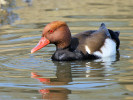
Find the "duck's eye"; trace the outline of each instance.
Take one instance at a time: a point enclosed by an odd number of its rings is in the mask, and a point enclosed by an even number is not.
[[[53,30],[49,30],[50,33],[53,33]]]

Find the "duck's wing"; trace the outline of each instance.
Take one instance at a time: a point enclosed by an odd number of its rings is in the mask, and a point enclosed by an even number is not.
[[[107,29],[105,24],[103,23],[102,23],[98,30],[90,30],[79,33],[73,36],[74,37],[80,39],[84,38],[83,39],[88,37],[92,37],[90,36],[98,34],[105,35],[107,37],[111,38],[111,36],[108,29]]]
[[[75,37],[78,41],[78,45],[77,49],[83,52],[84,54],[97,55],[99,56],[99,54],[101,58],[102,57],[113,55],[116,53],[116,49],[119,48],[119,38],[118,40],[119,33],[114,32],[111,30],[107,29],[104,23],[102,23],[98,30],[91,30],[83,32],[73,36],[74,39]],[[118,42],[115,41],[117,40]]]
[[[90,30],[77,34],[73,36],[74,38],[78,39],[78,44],[79,42],[78,49],[81,50],[84,54],[88,53],[91,54],[96,51],[100,51],[100,49],[104,44],[106,38],[110,38],[111,37],[109,32],[104,23],[103,22],[98,30]],[[90,49],[87,49],[88,48]]]

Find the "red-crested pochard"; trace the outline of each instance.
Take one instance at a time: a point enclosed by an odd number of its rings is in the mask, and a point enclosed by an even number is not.
[[[52,60],[63,61],[79,60],[90,59],[95,59],[104,57],[108,57],[114,55],[116,55],[116,53],[118,49],[120,44],[119,37],[119,32],[117,31],[113,31],[109,29],[108,30],[103,22],[98,30],[90,30],[83,32],[77,34],[73,36],[71,36],[71,32],[70,32],[69,28],[65,22],[59,21],[55,21],[48,24],[44,27],[41,39],[37,45],[37,46],[32,49],[31,52],[32,53],[33,53],[44,47],[49,44],[55,44],[56,46],[56,50],[52,57]]]

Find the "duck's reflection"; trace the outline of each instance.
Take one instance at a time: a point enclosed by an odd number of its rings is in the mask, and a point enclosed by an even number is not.
[[[74,77],[72,78],[77,77],[101,77],[101,80],[103,76],[104,77],[109,78],[106,76],[110,75],[112,75],[108,73],[116,68],[112,65],[116,62],[119,61],[120,55],[118,51],[117,55],[112,56],[107,58],[94,60],[92,61],[88,61],[90,62],[86,61],[82,62],[83,61],[76,61],[74,66],[73,64],[72,67],[73,65],[72,70],[72,74]],[[90,82],[91,80],[95,80],[95,78],[91,78]]]
[[[32,77],[33,78],[37,79],[44,84],[57,86],[62,85],[66,85],[70,82],[72,82],[72,78],[71,69],[70,63],[54,62],[54,63],[57,67],[56,77],[58,78],[44,78],[44,77],[40,75],[35,72],[33,72],[31,73]],[[67,100],[68,97],[66,96],[71,93],[71,90],[65,88],[59,87],[55,87],[57,88],[47,88],[39,90],[39,91],[42,95],[43,100],[44,99],[47,99],[52,100],[50,99],[54,100],[52,99],[57,100]]]
[[[35,72],[33,72],[31,73],[32,77],[32,78],[36,78],[37,79],[44,84],[53,85],[66,85],[70,82],[72,81],[71,68],[71,67],[70,63],[65,62],[67,63],[58,62],[54,62],[55,66],[57,66],[56,77],[58,78],[41,78],[44,76],[39,75]]]
[[[109,70],[106,69],[111,69],[108,67],[112,67],[111,65],[115,62],[119,60],[119,55],[116,56],[113,57],[115,58],[111,58],[109,59],[104,62],[103,60],[91,61],[90,62],[86,61],[82,61],[66,62],[53,62],[54,64],[57,68],[56,74],[56,78],[47,78],[38,74],[39,73],[33,72],[31,73],[32,77],[33,78],[37,79],[44,84],[47,84],[49,86],[53,86],[55,87],[45,88],[38,91],[42,94],[43,99],[53,99],[57,98],[57,100],[66,100],[68,98],[68,94],[71,94],[71,90],[68,89],[64,87],[65,88],[61,88],[65,85],[69,85],[70,82],[72,82],[72,77],[73,79],[77,78],[81,78],[85,77],[88,81],[88,78],[90,81],[95,80],[100,78],[91,78],[94,77],[100,77],[102,81],[102,78],[105,79],[104,77],[107,77],[108,73]]]
[[[69,90],[65,88],[51,88],[47,89],[42,89],[38,91],[42,94],[42,98],[44,99],[53,100],[68,100],[68,94],[71,94],[71,90]]]

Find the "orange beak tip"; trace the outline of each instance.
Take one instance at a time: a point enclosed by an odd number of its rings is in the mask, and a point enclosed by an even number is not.
[[[35,53],[33,52],[35,51],[31,50],[31,54]]]
[[[44,47],[50,43],[50,41],[44,37],[43,36],[39,42],[36,47],[35,47],[31,50],[31,54],[39,50]]]

